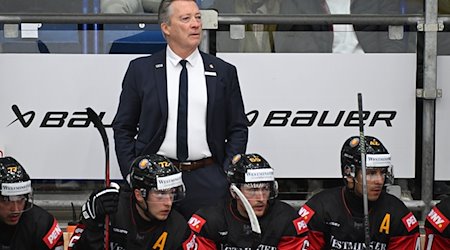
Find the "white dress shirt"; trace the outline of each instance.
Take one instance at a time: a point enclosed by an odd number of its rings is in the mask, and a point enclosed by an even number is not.
[[[187,160],[198,160],[212,156],[207,141],[206,129],[207,101],[207,91],[205,74],[203,61],[200,53],[197,48],[190,56],[186,58],[188,62],[186,65],[188,72],[188,101],[187,122],[188,156]],[[173,159],[177,159],[176,154],[178,104],[179,88],[179,79],[182,67],[179,62],[183,59],[177,55],[167,45],[166,54],[167,93],[168,105],[168,113],[167,128],[165,138],[157,154],[161,154]]]
[[[353,27],[353,25],[338,24],[334,24],[333,27],[334,34],[333,45],[332,49],[333,53],[365,53],[360,45]],[[331,14],[350,14],[351,10],[351,0],[326,0],[330,13]]]

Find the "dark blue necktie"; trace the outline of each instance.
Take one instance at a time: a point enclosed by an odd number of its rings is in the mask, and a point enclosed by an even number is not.
[[[188,95],[188,77],[186,65],[187,61],[185,60],[181,60],[180,63],[183,67],[180,74],[179,87],[178,111],[177,126],[177,159],[180,161],[185,161],[188,157],[187,134],[187,116],[188,98],[187,93]]]

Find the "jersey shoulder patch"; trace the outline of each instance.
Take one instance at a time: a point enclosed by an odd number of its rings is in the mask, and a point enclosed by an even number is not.
[[[307,223],[309,222],[312,217],[315,213],[315,211],[308,206],[306,204],[302,206],[298,212],[298,213],[303,220]]]
[[[63,234],[62,230],[60,228],[58,223],[54,217],[53,224],[47,233],[42,240],[43,240],[49,249],[53,249],[58,243]]]
[[[189,219],[188,223],[191,230],[197,233],[201,233],[200,232],[203,226],[206,222],[207,221],[198,215],[197,214],[193,214],[191,218]]]
[[[417,220],[413,214],[411,213],[413,212],[409,212],[407,215],[402,218],[402,221],[406,228],[408,232],[410,232],[417,227],[418,227],[419,224]]]
[[[296,218],[298,219],[293,220],[293,223],[298,235],[300,235],[304,233],[308,232],[307,222],[301,217]]]
[[[437,207],[435,207],[431,209],[426,218],[431,225],[437,230],[441,233],[447,228],[450,222],[448,218],[445,217]]]

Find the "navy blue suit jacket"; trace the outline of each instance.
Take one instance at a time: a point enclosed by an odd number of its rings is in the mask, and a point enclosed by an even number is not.
[[[278,31],[299,31],[294,40],[288,35],[294,35],[295,33],[290,34],[286,32],[287,38],[281,34],[281,38],[277,38],[275,43],[278,43],[276,52],[320,53],[332,53],[334,35],[332,25],[321,24],[309,25],[292,25],[278,25]],[[367,53],[385,53],[415,51],[415,36],[407,39],[412,39],[407,41],[403,40],[390,40],[388,36],[388,26],[384,25],[354,25],[355,32],[363,51]],[[401,14],[401,6],[399,0],[352,0],[350,10],[351,14],[370,14],[397,15]],[[329,10],[325,0],[283,0],[280,5],[280,14],[330,14]]]
[[[137,58],[131,61],[124,77],[118,110],[113,122],[113,126],[116,152],[121,172],[124,178],[128,175],[130,166],[135,157],[144,154],[157,153],[164,139],[166,131],[168,114],[167,86],[166,77],[166,49],[149,56]],[[205,75],[207,87],[207,141],[214,160],[226,168],[232,156],[238,153],[245,153],[248,136],[248,121],[245,115],[243,102],[236,69],[234,66],[214,56],[201,52],[204,64],[205,72],[215,72],[216,76],[211,73]]]

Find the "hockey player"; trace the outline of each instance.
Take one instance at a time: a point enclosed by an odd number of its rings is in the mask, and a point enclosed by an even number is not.
[[[98,192],[93,192],[88,200],[82,207],[82,223],[76,228],[69,244],[69,249],[104,249],[104,228],[105,214],[110,214],[110,249],[154,249],[163,250],[182,249],[185,240],[189,238],[190,232],[186,220],[179,213],[172,209],[173,202],[183,198],[185,192],[181,173],[166,157],[154,154],[150,155],[140,156],[133,161],[130,174],[131,191],[119,190],[115,187],[104,189]]]
[[[361,165],[361,154],[359,145],[360,137],[354,136],[346,140],[341,151],[341,168],[345,186],[322,191],[311,198],[299,211],[300,216],[307,222],[309,230],[308,238],[310,245],[310,249],[331,249],[336,250],[340,249],[403,250],[420,250],[419,224],[415,217],[399,199],[383,190],[385,183],[393,181],[391,157],[388,151],[376,137],[365,136],[366,160],[366,167],[367,193],[369,209],[369,222],[370,246],[365,246],[365,225],[364,220],[362,176]]]
[[[64,244],[63,237],[63,233],[59,226],[57,221],[53,216],[43,209],[33,204],[33,197],[30,177],[18,161],[11,157],[0,158],[0,245],[0,249],[23,250],[42,250],[46,249],[63,250]]]
[[[243,202],[230,187],[231,196],[224,202],[217,205],[199,209],[191,218],[188,223],[194,234],[191,240],[195,242],[190,249],[207,250],[220,249],[268,249],[272,250],[301,249],[306,239],[307,231],[306,225],[291,206],[278,200],[274,199],[277,195],[278,190],[277,183],[274,178],[273,171],[268,162],[258,154],[249,154],[245,155],[236,155],[233,159],[227,174],[230,184],[237,187],[249,202],[259,222],[261,231],[260,235],[252,232],[251,223]]]
[[[440,202],[431,210],[426,218],[425,225],[426,236],[425,245],[425,250],[446,250],[450,248],[450,196],[440,201]]]

